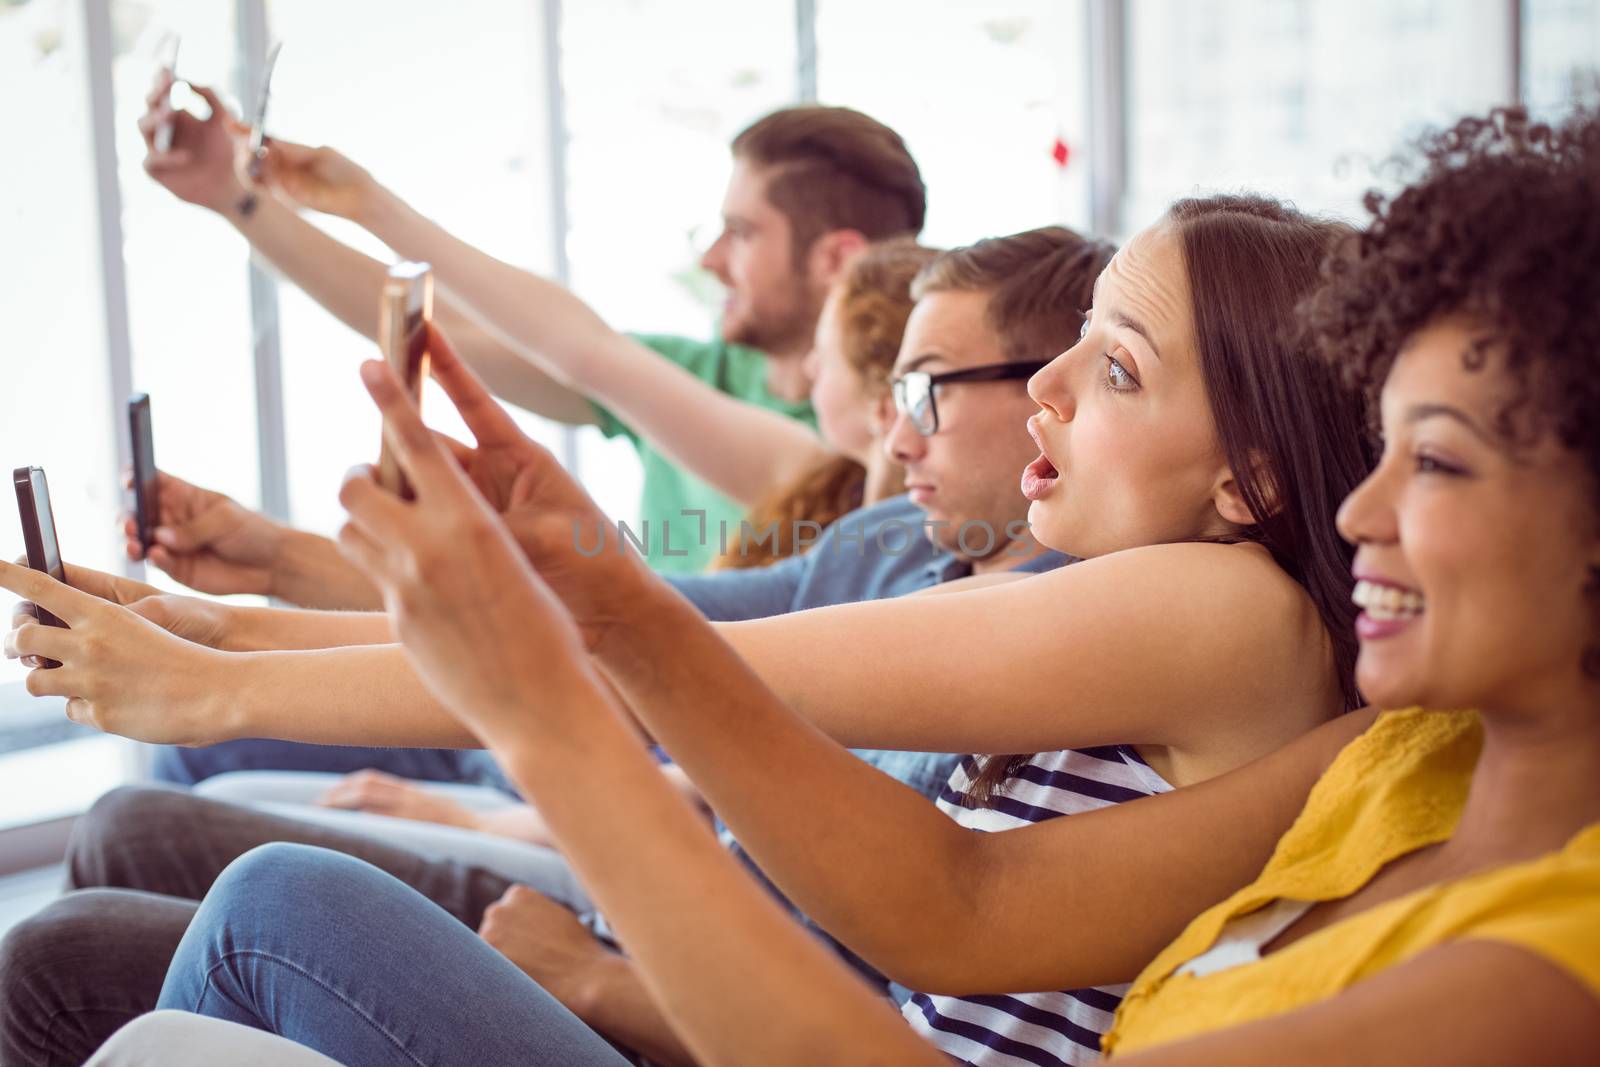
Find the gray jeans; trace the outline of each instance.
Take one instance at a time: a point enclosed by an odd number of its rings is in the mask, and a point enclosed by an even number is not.
[[[447,857],[395,846],[371,836],[344,831],[163,787],[139,786],[116,789],[99,800],[80,822],[69,848],[67,863],[71,892],[14,928],[0,942],[0,1063],[7,1067],[83,1064],[120,1026],[155,1007],[169,963],[198,903],[227,864],[258,845],[281,841],[325,847],[362,859],[399,878],[475,931],[486,908],[511,886],[513,878]],[[517,879],[580,911],[588,904],[559,857],[548,864],[545,885],[519,871]]]

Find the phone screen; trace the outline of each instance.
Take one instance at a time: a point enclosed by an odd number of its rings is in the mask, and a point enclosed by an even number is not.
[[[128,406],[133,469],[133,486],[135,498],[135,511],[141,544],[148,550],[152,542],[152,532],[158,522],[156,467],[154,459],[150,399],[148,394],[139,393],[129,400]]]
[[[65,578],[45,473],[41,467],[17,468],[13,473],[29,566],[63,582]],[[46,625],[65,626],[63,622],[41,606],[34,609],[40,622]]]

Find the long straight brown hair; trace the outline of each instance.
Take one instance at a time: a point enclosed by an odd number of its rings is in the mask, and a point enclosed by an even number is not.
[[[1362,396],[1341,382],[1338,370],[1315,356],[1297,310],[1319,283],[1322,263],[1350,228],[1308,216],[1277,200],[1257,195],[1221,195],[1177,200],[1166,215],[1180,236],[1189,283],[1199,361],[1220,444],[1254,522],[1227,540],[1259,542],[1308,593],[1329,635],[1346,711],[1362,704],[1353,676],[1356,657],[1351,567],[1353,550],[1337,533],[1334,517],[1341,502],[1365,477],[1375,463]],[[1030,756],[997,756],[986,758],[966,797],[972,806],[986,806]]]

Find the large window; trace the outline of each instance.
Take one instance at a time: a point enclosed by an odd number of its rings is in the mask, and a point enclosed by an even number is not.
[[[0,5],[0,94],[7,100],[0,135],[11,148],[6,167],[0,167],[0,231],[6,235],[0,262],[0,320],[6,323],[7,337],[0,363],[0,462],[7,483],[0,495],[0,549],[11,559],[23,551],[10,470],[35,464],[47,470],[58,536],[65,557],[99,568],[115,568],[118,542],[114,528],[121,501],[116,475],[94,156],[87,74],[89,49],[79,10],[65,0],[35,0],[31,3]],[[0,819],[0,826],[55,814],[79,801],[85,785],[93,792],[115,783],[120,765],[101,743],[84,750],[62,740],[80,732],[63,726],[58,702],[30,701],[20,688],[24,670],[16,661],[0,660]],[[1,593],[0,623],[9,627],[12,597]]]
[[[1600,105],[1600,0],[1523,0],[1523,43],[1522,88],[1527,105],[1539,117],[1555,120],[1571,110],[1576,102]]]
[[[795,19],[791,0],[707,0],[691,5],[665,0],[585,0],[563,4],[561,70],[568,141],[566,196],[570,224],[566,244],[572,286],[614,326],[629,331],[711,336],[721,298],[713,281],[697,268],[700,255],[718,233],[722,197],[730,166],[728,142],[746,124],[770,110],[793,102],[796,96]],[[581,470],[602,508],[629,521],[636,520],[640,475],[631,445],[622,440],[606,442],[592,429],[581,434]]]
[[[1129,0],[1127,28],[1128,191],[1122,226],[1132,232],[1158,215],[1172,199],[1197,191],[1252,189],[1288,197],[1304,208],[1357,218],[1360,194],[1378,180],[1373,167],[1421,129],[1511,98],[1510,9],[1504,0],[1290,0],[1264,4],[1246,0],[1195,0],[1182,4]]]
[[[548,152],[541,131],[545,86],[532,72],[543,49],[539,5],[510,0],[478,0],[445,4],[417,0],[372,4],[329,4],[304,0],[273,0],[266,6],[269,34],[283,45],[273,84],[269,130],[292,140],[333,145],[365,166],[408,201],[452,232],[511,263],[549,272]],[[291,513],[296,524],[331,534],[344,517],[336,499],[340,480],[351,464],[375,461],[380,435],[379,419],[357,376],[357,365],[377,350],[289,284],[279,286],[279,302]],[[333,234],[379,257],[392,258],[385,248],[352,226],[318,218]],[[525,423],[549,444],[558,440],[558,431],[531,416]],[[424,406],[436,414],[447,405],[434,402]]]
[[[904,137],[917,160],[930,193],[925,242],[948,246],[1059,222],[1084,228],[1088,222],[1086,70],[1082,6],[1053,0],[974,0],[929,4],[913,0],[821,0],[817,14],[817,90],[823,102],[853,106],[890,125]]]

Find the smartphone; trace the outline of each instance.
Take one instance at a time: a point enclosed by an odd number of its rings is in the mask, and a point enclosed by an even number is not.
[[[150,399],[147,393],[137,393],[128,402],[128,413],[132,462],[132,484],[135,504],[134,511],[140,543],[147,553],[153,542],[153,532],[159,521],[156,468],[153,447]]]
[[[379,343],[385,359],[416,404],[420,405],[422,381],[428,373],[427,328],[432,316],[432,285],[430,264],[417,262],[402,262],[390,267],[381,296]],[[377,470],[380,484],[405,499],[412,499],[414,494],[384,436]]]
[[[266,58],[249,140],[250,159],[248,165],[248,171],[251,179],[258,179],[262,161],[265,155],[264,144],[264,127],[270,96],[271,82],[282,46],[282,42],[278,42],[272,47]]]
[[[157,49],[161,68],[171,72],[173,80],[169,90],[169,108],[175,108],[172,98],[172,89],[178,84],[176,66],[181,40],[180,34],[172,33],[163,38]],[[169,112],[167,118],[157,126],[153,137],[155,151],[165,153],[172,149],[175,129],[175,117]]]
[[[54,524],[47,481],[43,469],[38,467],[21,467],[14,470],[14,481],[28,562],[30,568],[44,572],[59,581],[66,582]],[[44,625],[66,628],[65,623],[43,607],[35,604],[33,610],[38,621]],[[42,659],[40,665],[47,668],[60,667],[58,660]]]

